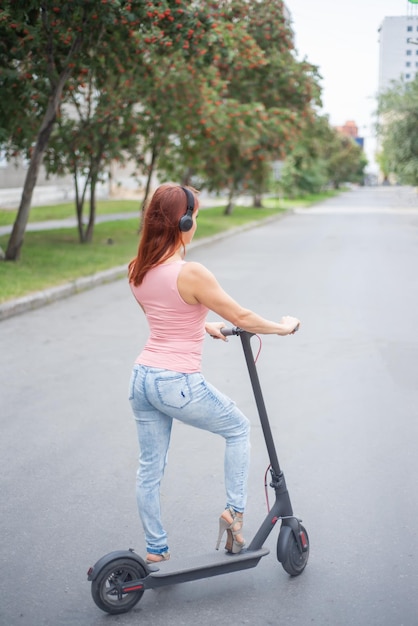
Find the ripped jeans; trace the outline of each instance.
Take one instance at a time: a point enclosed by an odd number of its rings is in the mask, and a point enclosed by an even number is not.
[[[144,530],[148,553],[159,554],[168,551],[167,536],[161,521],[160,500],[160,485],[166,464],[173,419],[177,419],[184,423],[221,435],[226,441],[224,465],[226,496],[226,506],[231,507],[238,512],[243,512],[246,504],[246,489],[250,458],[249,421],[236,406],[234,402],[207,382],[201,373],[187,374],[135,364],[130,381],[129,399],[136,421],[140,451],[137,478],[137,505]]]

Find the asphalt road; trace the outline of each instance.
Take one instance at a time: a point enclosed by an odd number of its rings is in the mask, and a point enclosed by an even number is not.
[[[128,614],[109,618],[93,604],[85,572],[105,552],[133,547],[141,554],[145,551],[137,515],[134,491],[137,447],[127,394],[131,365],[146,336],[146,324],[123,279],[0,323],[0,482],[1,486],[0,551],[0,624],[6,626],[86,626],[151,624],[157,626],[219,625],[414,626],[418,624],[417,472],[418,340],[418,201],[412,190],[397,188],[364,188],[231,237],[192,249],[189,256],[206,264],[235,299],[272,319],[291,313],[303,320],[299,333],[290,337],[263,337],[258,367],[272,426],[295,512],[301,516],[310,535],[311,553],[305,573],[290,579],[275,558],[277,531],[273,531],[266,544],[272,551],[255,569],[146,592],[140,603]],[[198,555],[215,547],[217,518],[223,507],[222,442],[214,436],[176,424],[161,497],[174,560],[180,554]],[[239,340],[232,338],[226,344],[206,340],[203,370],[208,378],[236,400],[252,421],[252,462],[245,535],[250,537],[265,514],[264,477],[267,461]]]

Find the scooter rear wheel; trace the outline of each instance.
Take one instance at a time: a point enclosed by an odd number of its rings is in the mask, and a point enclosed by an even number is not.
[[[282,565],[285,571],[291,576],[297,576],[302,573],[306,566],[309,556],[309,538],[306,529],[301,524],[300,529],[304,534],[304,537],[307,543],[307,549],[302,551],[299,546],[293,533],[294,532],[290,532],[283,552]]]
[[[135,580],[146,577],[146,573],[140,563],[133,559],[125,558],[120,558],[113,561],[104,566],[92,582],[91,591],[93,599],[97,606],[102,610],[108,613],[113,614],[125,613],[132,609],[140,600],[144,592],[143,590],[138,590],[123,594],[120,591],[120,585]]]

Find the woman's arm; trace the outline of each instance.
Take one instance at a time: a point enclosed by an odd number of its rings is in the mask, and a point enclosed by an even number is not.
[[[178,287],[181,297],[190,304],[201,303],[227,321],[249,332],[264,334],[270,334],[287,335],[293,333],[300,323],[297,318],[290,316],[283,316],[279,322],[269,321],[252,311],[242,307],[222,289],[212,272],[199,263],[189,262],[183,266],[178,279]],[[218,328],[218,332],[215,336],[222,336]]]

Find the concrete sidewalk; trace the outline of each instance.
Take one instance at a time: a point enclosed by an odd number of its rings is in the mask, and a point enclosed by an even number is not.
[[[26,229],[27,232],[39,232],[45,230],[53,230],[63,228],[77,228],[77,221],[75,217],[65,218],[65,219],[41,221],[42,222],[28,222]],[[101,223],[139,218],[139,207],[138,211],[100,215],[96,215],[95,224]],[[203,195],[199,197],[200,204],[200,208],[204,209],[210,207],[226,205],[226,199],[221,197],[215,198]],[[236,204],[248,206],[252,203],[252,198],[248,196],[238,196],[235,200]],[[12,232],[13,225],[0,226],[0,236],[7,235]]]
[[[26,232],[38,232],[46,230],[52,230],[64,228],[66,229],[77,228],[77,222],[76,218],[65,218],[67,219],[53,220],[49,220],[45,221],[28,223],[26,228]],[[96,216],[95,220],[95,224],[113,221],[125,220],[139,218],[139,211],[132,212],[111,214],[109,214]],[[11,225],[0,227],[0,236],[11,234],[13,226]]]

